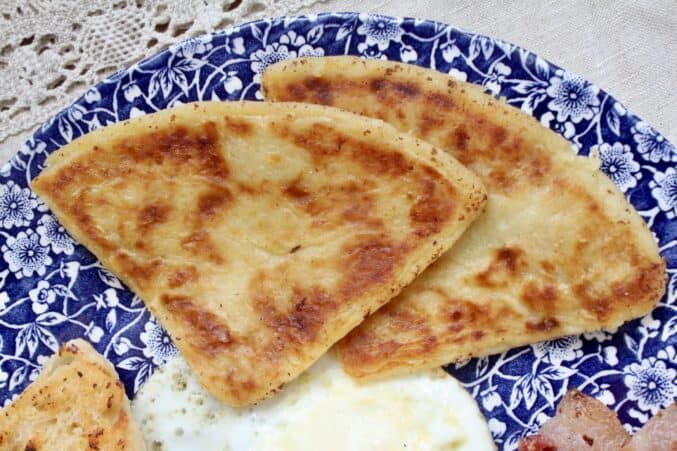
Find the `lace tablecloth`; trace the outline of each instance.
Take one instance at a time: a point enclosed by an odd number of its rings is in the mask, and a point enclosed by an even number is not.
[[[432,19],[507,40],[533,51],[561,66],[578,73],[605,89],[673,141],[677,142],[677,28],[677,2],[670,0],[648,2],[614,1],[597,2],[521,1],[509,3],[494,0],[485,2],[428,0],[424,1],[398,0],[367,2],[360,0],[6,0],[0,4],[0,36],[4,37],[0,52],[0,162],[6,161],[37,126],[85,92],[88,87],[107,75],[180,40],[265,16],[354,10]]]

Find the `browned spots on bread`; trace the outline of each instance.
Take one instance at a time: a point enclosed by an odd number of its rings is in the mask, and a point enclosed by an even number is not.
[[[61,356],[65,354],[65,353],[69,353],[74,355],[78,354],[79,350],[78,346],[74,343],[73,342],[69,342],[59,348],[58,354]]]
[[[429,91],[424,94],[426,104],[437,114],[441,114],[442,115],[450,112],[456,108],[456,102],[452,96],[447,93],[443,93],[434,91]]]
[[[467,164],[471,162],[471,154],[467,152],[470,136],[464,124],[459,124],[452,130],[446,143],[450,149],[459,149],[456,153],[457,157],[462,163]]]
[[[445,332],[440,339],[447,343],[463,344],[470,341],[481,342],[494,340],[496,336],[500,336],[504,331],[495,326],[503,321],[513,321],[516,316],[516,312],[507,306],[501,305],[495,307],[491,305],[491,301],[485,302],[474,302],[462,299],[448,299],[442,308],[442,312],[447,316],[431,318],[431,321],[439,327],[441,318],[447,318],[446,334]]]
[[[521,291],[520,298],[526,307],[527,306],[531,311],[546,313],[557,311],[557,307],[556,303],[559,297],[557,289],[553,283],[547,283],[540,285],[533,281],[527,281],[523,286]]]
[[[148,205],[142,208],[139,212],[137,220],[137,227],[143,234],[155,225],[165,222],[168,218],[171,208],[168,204],[160,203],[153,203],[155,204]]]
[[[225,263],[225,258],[214,242],[209,232],[210,228],[209,224],[221,216],[227,211],[233,200],[233,196],[228,188],[220,185],[211,185],[197,196],[195,211],[188,217],[190,225],[189,232],[181,241],[181,247],[196,257],[205,258],[214,263],[221,265]]]
[[[201,178],[210,187],[197,204],[205,218],[216,213],[217,208],[225,208],[231,193],[221,184],[228,179],[230,170],[221,150],[221,140],[215,123],[207,122],[192,129],[174,123],[162,129],[151,129],[145,133],[131,138],[119,138],[108,143],[108,147],[114,151],[91,153],[60,169],[54,178],[37,178],[33,184],[43,192],[48,192],[55,204],[63,206],[84,238],[108,251],[114,252],[116,247],[90,214],[92,207],[99,206],[107,201],[89,190],[81,190],[80,186],[95,185],[101,180],[110,180],[117,190],[123,191],[131,186],[129,180],[154,179],[148,175],[149,167],[161,177],[166,177],[169,181],[183,173],[189,172]],[[152,234],[154,228],[168,221],[173,211],[169,201],[150,200],[146,205],[128,205],[129,214],[136,218],[136,228],[145,235]],[[150,252],[142,239],[127,244],[142,253]],[[135,268],[129,268],[129,273],[148,272],[142,270],[144,266],[137,264]],[[126,233],[124,229],[119,229],[118,233]]]
[[[314,188],[312,192],[310,188],[306,188],[303,178],[297,178],[282,188],[282,193],[291,202],[293,206],[306,213],[313,218],[312,223],[314,227],[330,227],[334,224],[361,223],[367,230],[376,231],[384,230],[384,225],[375,208],[375,197],[368,192],[374,185],[373,181],[364,179],[357,181],[349,181],[338,185],[334,184]]]
[[[333,100],[332,91],[329,87],[327,81],[317,77],[309,77],[299,84],[292,87],[290,93],[295,99],[303,99],[308,93],[312,93],[315,97],[318,103],[324,105],[332,105]]]
[[[325,289],[317,286],[306,288],[297,286],[292,289],[291,299],[276,299],[275,295],[264,290],[254,293],[253,300],[254,309],[260,314],[264,324],[274,332],[276,337],[276,346],[285,347],[289,344],[298,345],[316,341],[320,330],[326,322],[327,317],[335,311],[339,304]],[[290,306],[286,310],[278,307],[279,303],[286,303]]]
[[[343,258],[340,261],[343,281],[341,291],[343,297],[349,297],[363,292],[373,285],[381,284],[387,280],[401,261],[405,250],[402,245],[392,242],[388,238],[379,236],[361,237],[353,244],[343,248],[341,254]]]
[[[636,299],[656,296],[663,291],[667,277],[665,273],[665,262],[653,263],[647,260],[637,264],[636,277],[612,283],[609,291],[605,286],[603,290],[596,289],[593,282],[585,280],[573,285],[573,293],[582,300],[583,307],[601,322],[606,321],[611,314],[620,308],[632,306]],[[661,273],[661,277],[655,276]]]
[[[160,300],[162,304],[172,316],[172,320],[183,323],[191,332],[191,337],[190,344],[196,352],[212,357],[217,355],[234,343],[235,339],[231,335],[229,327],[215,314],[199,305],[192,299],[186,296],[163,294]]]
[[[377,337],[366,334],[353,335],[351,332],[343,341],[344,347],[349,348],[350,352],[342,353],[341,359],[347,371],[350,373],[351,368],[358,369],[363,366],[376,364],[381,361],[395,355],[403,346],[403,344],[393,339],[383,341]]]
[[[556,318],[547,318],[537,321],[527,321],[525,324],[525,330],[529,332],[550,332],[558,328],[560,324]]]
[[[504,334],[505,329],[495,327],[503,321],[510,323],[519,317],[515,311],[503,305],[494,307],[490,301],[473,301],[466,299],[449,297],[444,290],[432,290],[428,293],[434,298],[425,296],[423,301],[415,307],[406,304],[407,298],[397,297],[380,309],[377,314],[367,319],[365,323],[352,331],[338,346],[339,355],[347,371],[354,376],[362,377],[388,370],[425,356],[439,360],[439,365],[468,356],[444,357],[446,348],[451,345],[474,350],[479,349]]]
[[[233,196],[227,188],[222,186],[215,186],[200,195],[197,201],[197,212],[201,220],[209,220],[213,218],[223,211],[224,211]]]
[[[142,262],[125,252],[118,252],[114,258],[120,269],[121,274],[131,279],[136,281],[139,286],[144,286],[153,282],[162,266],[162,262],[158,257],[146,262]]]
[[[224,122],[226,129],[231,135],[235,136],[246,137],[251,135],[254,131],[254,127],[251,122],[247,119],[236,118],[229,116],[224,117]]]
[[[410,81],[400,70],[387,68],[381,74],[355,79],[345,76],[333,74],[329,76],[296,76],[294,83],[283,89],[275,87],[273,95],[274,100],[300,101],[337,106],[360,114],[385,120],[404,132],[410,132],[446,150],[477,173],[490,191],[505,192],[531,184],[543,185],[552,171],[549,155],[530,140],[514,139],[516,133],[508,132],[505,125],[486,119],[479,104],[467,104],[456,83],[452,81],[443,89],[422,83]],[[349,99],[361,99],[356,102]]]
[[[429,322],[425,316],[414,312],[399,308],[391,302],[382,307],[378,313],[388,318],[391,330],[400,332],[395,335],[362,328],[355,329],[345,337],[338,347],[340,357],[347,371],[351,374],[359,376],[360,367],[378,365],[383,362],[387,362],[389,358],[403,359],[410,358],[425,352],[432,352],[440,345],[438,337],[431,328]]]
[[[449,184],[444,181],[440,183],[443,179],[440,174],[430,168],[426,168],[427,177],[421,179],[422,192],[419,198],[410,210],[410,219],[414,224],[415,232],[418,236],[425,237],[440,231],[443,226],[454,213],[455,189]]]
[[[225,258],[219,251],[213,242],[210,235],[205,227],[201,227],[195,229],[187,236],[181,240],[181,247],[185,250],[198,257],[205,257],[210,261],[217,264],[222,265],[225,263]]]
[[[310,193],[306,189],[302,187],[300,178],[298,178],[293,181],[284,189],[283,193],[292,200],[296,204],[303,209],[307,209],[311,213],[313,212],[313,208],[311,206],[313,199]]]
[[[378,77],[367,82],[368,90],[375,94],[378,99],[387,103],[396,99],[403,100],[412,100],[421,95],[421,90],[416,83],[399,81]]]
[[[527,266],[526,256],[522,250],[518,248],[505,247],[495,250],[494,257],[486,269],[476,275],[474,280],[477,285],[485,287],[503,287],[508,285],[519,279],[520,273]]]
[[[430,112],[426,111],[421,114],[417,125],[420,132],[420,137],[425,139],[429,134],[430,132],[435,130],[441,127],[445,124],[444,118],[440,115]]]
[[[377,146],[355,138],[349,137],[330,126],[323,123],[315,123],[308,129],[298,132],[292,132],[287,129],[276,128],[275,132],[282,137],[291,139],[294,143],[306,149],[311,155],[315,164],[326,164],[330,158],[343,154],[348,155],[366,171],[371,174],[378,175],[386,175],[396,177],[401,176],[414,169],[412,163],[400,152],[393,148],[388,149],[381,146]]]
[[[509,137],[505,128],[501,126],[481,122],[475,124],[471,133],[462,125],[456,127],[441,144],[463,163],[477,172],[490,192],[509,192],[517,187],[526,186],[540,186],[544,184],[551,173],[552,168],[551,157],[545,152],[532,143],[519,137]],[[433,143],[438,142],[432,138]]]
[[[556,270],[556,268],[552,261],[544,260],[539,263],[541,267],[546,274],[554,274]]]
[[[181,268],[174,271],[169,278],[168,282],[169,288],[178,288],[183,286],[188,283],[194,283],[199,279],[199,275],[197,269],[193,266],[188,266]]]
[[[113,429],[124,430],[128,429],[133,422],[133,420],[128,412],[124,408],[120,408],[122,403],[126,402],[126,395],[124,391],[124,385],[116,383],[116,399],[117,403],[118,413],[117,419]],[[126,441],[126,437],[121,437],[118,443],[122,443],[121,449],[125,449]]]
[[[225,377],[219,377],[219,384],[223,384],[223,379],[225,379],[230,395],[240,403],[247,399],[250,393],[259,389],[259,384],[253,379],[249,377],[243,377],[243,375],[239,374],[233,369],[229,369],[226,373]]]
[[[442,308],[440,314],[440,319],[444,319],[447,326],[447,332],[452,334],[457,341],[460,337],[464,337],[467,331],[482,328],[487,320],[494,316],[491,308],[483,303],[476,303],[461,299],[447,299]]]
[[[394,149],[389,149],[389,151],[385,151],[378,147],[366,144],[358,141],[350,140],[349,145],[352,158],[357,162],[368,172],[375,175],[386,175],[394,177],[402,176],[413,169],[412,164],[406,159],[402,153],[398,152]]]
[[[294,132],[287,128],[283,127],[282,128],[274,127],[273,130],[277,135],[292,142],[308,151],[313,159],[314,164],[323,164],[327,158],[338,156],[341,152],[343,144],[348,140],[344,135],[339,133],[333,128],[325,124],[317,123],[312,125],[307,129]]]
[[[487,127],[490,135],[492,144],[496,145],[500,145],[505,142],[508,137],[507,130],[503,126],[498,125],[494,126]]]
[[[362,191],[354,182],[341,187],[340,190],[345,196],[347,201],[341,212],[341,218],[347,222],[358,223],[358,222],[368,224],[374,229],[382,229],[383,225],[382,221],[374,216],[375,201],[372,195]]]
[[[445,317],[448,331],[455,334],[464,330],[469,322],[470,324],[475,315],[475,311],[477,311],[475,304],[462,302],[450,302],[445,309],[443,319]]]
[[[67,190],[70,186],[73,181],[76,180],[76,171],[61,171],[49,184],[48,188],[56,192]],[[38,179],[33,183],[46,183],[39,179]]]
[[[92,431],[93,432],[88,433],[88,443],[89,449],[95,450],[99,450],[99,441],[104,432],[102,428],[99,427]]]
[[[80,193],[75,196],[76,200],[71,206],[67,207],[67,211],[71,216],[72,220],[82,231],[88,238],[104,249],[109,250],[113,250],[115,247],[102,232],[96,224],[94,220],[84,207],[88,201],[84,193]]]
[[[168,172],[174,174],[187,170],[187,166],[211,180],[217,182],[227,179],[229,175],[229,169],[220,148],[221,140],[215,122],[207,122],[191,130],[182,125],[176,125],[159,130],[153,130],[142,136],[137,136],[130,140],[122,139],[111,144],[113,148],[117,149],[119,158],[124,164],[120,169],[131,164],[137,164],[151,161],[162,166]]]

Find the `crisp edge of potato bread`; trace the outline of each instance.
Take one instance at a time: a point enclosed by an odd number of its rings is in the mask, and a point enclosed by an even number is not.
[[[130,404],[124,389],[112,364],[101,355],[87,342],[81,339],[75,339],[66,343],[46,362],[38,376],[15,401],[0,411],[0,448],[12,450],[50,450],[58,443],[59,449],[76,449],[86,443],[89,449],[146,450],[140,428],[131,415]],[[15,443],[19,434],[22,441],[28,437],[27,442]],[[7,421],[13,425],[10,430],[5,429]]]
[[[386,358],[377,356],[379,344],[383,349],[394,348],[396,338],[384,333],[367,336],[370,329],[385,313],[379,311],[359,326],[337,345],[345,370],[355,377],[367,378],[409,372],[419,368],[444,364],[465,358],[494,354],[514,347],[561,336],[602,329],[612,329],[625,322],[651,312],[664,293],[666,284],[665,261],[661,257],[655,240],[648,226],[627,201],[619,189],[600,169],[594,148],[589,157],[576,155],[570,142],[541,124],[532,116],[500,99],[494,98],[477,85],[457,80],[444,73],[410,64],[345,56],[287,59],[269,66],[262,75],[262,90],[267,101],[302,101],[341,108],[370,117],[379,117],[396,126],[399,130],[430,141],[434,145],[451,150],[453,155],[473,170],[473,163],[490,155],[501,156],[499,147],[502,142],[509,143],[511,138],[535,143],[531,150],[540,150],[547,156],[556,156],[558,173],[566,173],[570,169],[594,182],[590,192],[595,208],[604,205],[604,214],[628,230],[643,260],[624,288],[614,288],[610,296],[619,298],[617,306],[608,305],[603,312],[582,308],[576,315],[597,317],[583,326],[573,321],[551,331],[551,324],[545,319],[526,335],[498,336],[494,339],[487,335],[480,341],[494,340],[489,342],[465,343],[455,349],[444,352],[440,346],[433,352],[426,351],[424,341],[397,343],[402,351],[411,343],[411,354]],[[422,281],[430,272],[426,271],[384,309],[392,313],[404,296],[410,303]],[[496,187],[500,196],[494,197],[494,187],[484,178],[489,195],[488,211],[515,186],[520,190],[519,182]],[[479,157],[473,156],[473,138],[479,138],[493,143]],[[480,218],[452,248],[451,254],[463,247]],[[515,177],[506,163],[496,169],[511,183]],[[350,103],[351,96],[360,96],[368,101]],[[458,118],[453,125],[444,119],[454,114]],[[361,337],[370,347],[355,344]],[[373,108],[369,101],[382,103]],[[422,112],[416,111],[416,106],[424,107]],[[362,354],[368,357],[368,361],[360,359]]]
[[[388,301],[453,244],[465,229],[481,212],[486,202],[486,192],[478,178],[450,156],[426,143],[398,132],[392,127],[379,120],[366,118],[336,109],[308,104],[248,102],[196,102],[133,119],[97,130],[76,140],[48,157],[47,167],[32,183],[33,188],[56,214],[68,231],[91,251],[145,301],[147,306],[166,328],[204,386],[221,401],[231,405],[247,405],[265,398],[273,393],[281,385],[293,379],[315,361],[330,347],[358,324],[369,312],[373,312]],[[406,270],[397,271],[376,289],[371,289],[364,295],[364,303],[352,305],[345,311],[352,316],[350,321],[342,321],[331,335],[323,332],[308,351],[310,356],[273,376],[264,375],[261,383],[253,390],[235,390],[223,378],[223,368],[214,367],[214,359],[205,359],[192,353],[189,334],[177,340],[177,332],[171,325],[167,310],[158,302],[149,302],[142,296],[143,291],[133,278],[116,271],[106,251],[87,235],[72,217],[59,214],[59,207],[50,194],[51,179],[59,176],[59,169],[72,165],[77,166],[80,157],[89,153],[103,136],[111,142],[133,129],[140,131],[146,129],[160,129],[171,124],[185,124],[194,121],[196,113],[204,121],[219,119],[229,115],[233,117],[285,117],[308,118],[329,124],[341,122],[341,131],[358,137],[369,136],[369,142],[383,143],[424,167],[430,167],[461,192],[463,202],[457,206],[465,214],[448,220],[440,232],[422,239],[406,258]],[[343,124],[342,119],[351,119]]]

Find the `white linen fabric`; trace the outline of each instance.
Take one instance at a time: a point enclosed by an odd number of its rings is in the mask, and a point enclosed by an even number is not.
[[[358,11],[431,19],[515,43],[593,82],[611,94],[673,142],[677,142],[677,4],[675,0],[637,1],[504,1],[384,0],[367,2],[358,0],[2,0],[0,7],[0,164],[9,159],[36,127],[85,92],[87,88],[108,75],[178,41],[264,16],[316,13],[328,11]]]

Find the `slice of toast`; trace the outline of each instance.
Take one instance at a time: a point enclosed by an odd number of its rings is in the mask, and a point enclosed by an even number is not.
[[[78,339],[64,344],[56,355],[47,362],[38,378],[11,404],[0,412],[0,449],[9,451],[46,450],[145,450],[145,445],[138,426],[133,422],[124,388],[111,364],[100,355],[85,341]]]

